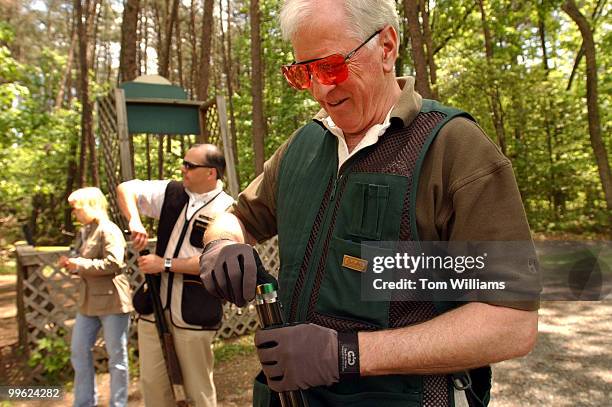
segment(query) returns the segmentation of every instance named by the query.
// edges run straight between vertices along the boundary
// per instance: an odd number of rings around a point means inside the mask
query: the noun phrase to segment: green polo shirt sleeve
[[[244,191],[240,193],[236,202],[228,211],[238,217],[244,225],[247,231],[260,243],[276,235],[277,234],[276,211],[276,197],[278,173],[283,156],[288,146],[298,130],[284,143],[278,148],[271,158],[264,163],[264,171],[251,182]]]
[[[428,241],[531,241],[532,237],[510,160],[503,155],[499,149],[477,124],[464,118],[457,118],[450,121],[441,131],[428,152],[420,175],[416,207],[417,223],[421,240]],[[539,306],[539,300],[518,302],[488,302],[492,304],[526,310],[536,310]]]

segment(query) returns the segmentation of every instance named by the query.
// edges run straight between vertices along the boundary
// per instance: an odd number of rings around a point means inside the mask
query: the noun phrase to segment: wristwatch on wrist
[[[170,258],[165,258],[164,261],[164,267],[166,272],[170,272],[170,270],[172,266],[172,259]]]

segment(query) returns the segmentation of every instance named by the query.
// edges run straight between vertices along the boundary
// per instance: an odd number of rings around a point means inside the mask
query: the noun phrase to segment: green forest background
[[[0,247],[23,239],[23,227],[28,227],[38,245],[63,244],[69,239],[62,231],[74,230],[65,197],[80,185],[104,185],[104,171],[98,171],[100,154],[95,137],[95,115],[91,120],[93,101],[124,80],[143,74],[161,74],[184,88],[193,99],[204,100],[222,94],[228,103],[231,133],[235,138],[240,182],[243,187],[254,178],[265,159],[297,128],[317,111],[317,105],[306,92],[297,92],[288,87],[280,73],[280,65],[292,61],[291,48],[281,39],[277,21],[280,0],[126,0],[24,1],[0,0]],[[612,55],[611,8],[608,1],[421,0],[396,2],[402,18],[401,53],[397,66],[398,75],[417,75],[421,93],[470,112],[512,161],[532,230],[547,236],[610,237],[612,201],[610,183]],[[135,138],[137,177],[177,176],[182,150],[192,139],[173,137],[161,142],[143,135]]]

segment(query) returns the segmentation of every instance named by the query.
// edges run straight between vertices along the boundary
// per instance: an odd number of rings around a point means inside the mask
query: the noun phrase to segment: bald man
[[[117,189],[120,209],[129,223],[134,249],[141,250],[146,247],[149,236],[141,221],[141,214],[158,220],[156,253],[139,257],[138,264],[141,272],[154,275],[155,280],[159,285],[159,291],[168,324],[173,335],[188,397],[196,407],[216,407],[216,394],[213,379],[213,355],[211,346],[216,330],[220,325],[222,314],[222,303],[203,289],[199,276],[198,258],[203,246],[203,235],[210,221],[223,212],[233,203],[233,199],[223,191],[222,177],[225,169],[225,160],[222,153],[215,145],[199,144],[191,147],[186,153],[182,162],[182,182],[166,180],[145,181],[133,180],[120,184]],[[140,376],[145,405],[149,407],[163,407],[175,405],[155,324],[149,293],[141,286],[134,296],[134,307],[138,313],[138,338],[140,361]]]

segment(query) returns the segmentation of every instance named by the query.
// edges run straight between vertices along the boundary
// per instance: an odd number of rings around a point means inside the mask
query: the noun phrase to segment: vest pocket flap
[[[214,297],[207,292],[198,276],[189,276],[185,275],[183,281],[183,289],[181,303],[181,314],[184,321],[191,325],[196,325],[203,328],[214,329],[218,328],[221,322],[223,316],[223,312],[221,302],[218,298]]]
[[[342,194],[340,205],[334,228],[334,235],[345,238],[349,238],[355,241],[398,241],[403,208],[408,192],[408,177],[391,174],[380,173],[352,172],[348,176],[345,188]]]
[[[196,219],[193,223],[189,241],[191,245],[197,248],[203,248],[204,246],[203,242],[204,234],[208,225],[204,220]]]
[[[348,198],[355,206],[349,227],[349,234],[367,239],[378,240],[381,238],[383,221],[385,216],[389,194],[389,186],[369,183],[358,182],[349,186],[347,192]]]

